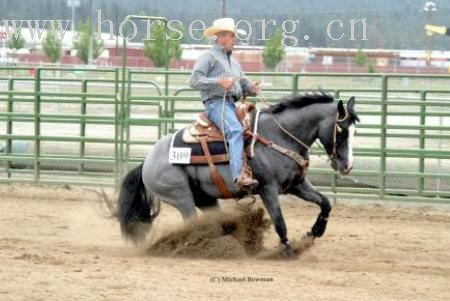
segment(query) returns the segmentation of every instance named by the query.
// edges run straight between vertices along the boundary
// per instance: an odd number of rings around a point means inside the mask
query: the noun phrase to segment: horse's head
[[[338,101],[337,110],[328,118],[326,118],[319,128],[319,138],[331,160],[331,165],[334,170],[339,170],[340,173],[344,174],[348,174],[351,170],[353,166],[353,145],[355,130],[355,124],[359,119],[354,110],[355,98],[351,97],[345,106],[341,100]]]

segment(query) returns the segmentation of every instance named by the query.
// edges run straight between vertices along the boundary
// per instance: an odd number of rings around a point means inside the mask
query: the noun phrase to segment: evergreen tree
[[[74,42],[73,46],[77,51],[77,56],[86,64],[88,63],[89,57],[90,21],[88,17],[86,22],[81,22],[78,27],[76,37],[74,38]],[[92,38],[92,57],[94,60],[104,51],[103,44],[104,46],[103,40],[97,37],[97,33],[92,30],[91,32]]]
[[[144,52],[145,56],[149,58],[153,63],[157,67],[163,67],[169,64],[172,58],[177,59],[181,59],[182,49],[180,45],[181,39],[180,34],[175,31],[170,31],[166,34],[165,26],[161,24],[153,27],[151,32],[150,39],[144,41]],[[168,53],[165,52],[168,46]],[[181,28],[176,28],[181,31]]]
[[[51,29],[48,29],[45,37],[42,43],[43,50],[46,55],[52,63],[53,63],[57,62],[60,58],[62,54],[62,41],[56,36],[56,32]]]
[[[354,58],[354,62],[359,66],[363,66],[366,65],[368,59],[367,54],[363,52],[361,48],[360,48],[356,54]]]
[[[11,36],[10,36],[7,44],[8,48],[18,50],[24,47],[26,42],[19,28],[15,33],[11,32]]]
[[[274,71],[279,62],[284,58],[285,54],[285,50],[282,44],[282,30],[277,30],[270,38],[267,42],[263,52],[263,62],[266,68],[272,71]]]

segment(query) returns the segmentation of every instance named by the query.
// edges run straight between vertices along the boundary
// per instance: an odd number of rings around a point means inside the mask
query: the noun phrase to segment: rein
[[[332,153],[333,154],[329,155],[324,148],[319,143],[315,142],[322,151],[327,154],[328,159],[331,161],[335,160],[337,157],[337,133],[342,131],[342,129],[338,123],[344,121],[348,118],[348,113],[345,108],[345,116],[339,120],[339,112],[337,112],[336,117],[333,136],[333,142]],[[286,134],[300,145],[304,147],[307,151],[311,151],[311,148],[302,141],[296,137],[281,125],[278,121],[273,114],[269,113],[272,118],[277,126]],[[270,107],[269,106],[269,102],[261,95],[257,97],[261,100],[261,102],[265,104],[266,108]]]
[[[301,177],[305,176],[305,174],[309,167],[309,160],[307,160],[302,156],[296,152],[274,143],[269,140],[264,138],[257,133],[257,128],[259,117],[260,110],[257,110],[256,117],[254,121],[254,131],[249,130],[248,134],[252,136],[251,152],[253,156],[253,150],[254,144],[257,140],[266,146],[288,157],[293,160],[299,165]],[[270,115],[278,127],[291,138],[309,151],[310,147],[296,137],[281,125],[275,117],[271,113]],[[262,97],[258,97],[267,105],[268,102]],[[286,192],[290,185],[287,187],[282,190]]]
[[[277,126],[285,133],[291,138],[295,141],[302,146],[308,150],[306,151],[310,151],[310,147],[307,145],[302,141],[296,137],[281,125],[278,120],[277,120],[273,114],[269,113],[269,114]],[[265,100],[265,98],[261,95],[257,97],[266,105],[266,108],[270,107],[269,106],[269,102]]]

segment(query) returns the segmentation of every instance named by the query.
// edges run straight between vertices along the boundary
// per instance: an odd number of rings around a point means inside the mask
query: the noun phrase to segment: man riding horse
[[[246,162],[243,153],[244,146],[243,135],[244,130],[237,117],[235,102],[239,100],[243,93],[254,96],[260,93],[260,88],[258,83],[251,83],[245,76],[241,69],[240,64],[231,56],[236,40],[236,27],[233,18],[223,18],[214,21],[212,26],[205,30],[204,35],[207,37],[215,36],[215,45],[209,50],[201,55],[195,64],[190,81],[191,87],[200,90],[202,100],[204,104],[207,116],[224,134],[229,144],[229,156],[231,172],[234,183],[239,187],[246,188],[251,188],[257,185],[258,181],[249,176],[245,171],[244,165]]]
[[[273,223],[283,248],[283,255],[290,259],[296,256],[291,246],[280,204],[279,194],[290,194],[319,206],[320,210],[316,220],[307,235],[314,238],[321,237],[325,232],[332,207],[328,198],[315,189],[307,177],[310,147],[318,139],[329,158],[332,168],[347,175],[353,168],[353,139],[355,132],[355,124],[359,119],[355,110],[355,98],[351,97],[346,103],[322,92],[293,95],[265,109],[253,111],[251,116],[253,127],[250,131],[254,148],[252,159],[248,162],[257,181],[243,175],[243,130],[235,113],[235,103],[244,91],[254,95],[259,93],[258,85],[249,82],[243,74],[239,65],[231,56],[235,40],[235,27],[233,19],[219,19],[205,31],[205,35],[216,35],[216,44],[197,61],[191,79],[191,86],[200,89],[207,115],[225,134],[230,146],[230,159],[220,163],[231,162],[230,167],[225,164],[214,165],[207,140],[212,132],[219,133],[209,125],[193,135],[200,140],[190,145],[184,138],[185,133],[192,135],[190,130],[182,129],[157,141],[142,163],[128,173],[121,184],[116,215],[121,225],[123,235],[137,243],[142,242],[159,212],[161,201],[175,207],[186,221],[196,217],[197,210],[220,208],[218,198],[243,198],[248,190],[259,195]],[[200,144],[208,164],[199,161],[194,151]],[[173,161],[175,148],[181,149],[181,162]],[[213,136],[223,142],[223,136]],[[200,136],[202,130],[208,134]]]

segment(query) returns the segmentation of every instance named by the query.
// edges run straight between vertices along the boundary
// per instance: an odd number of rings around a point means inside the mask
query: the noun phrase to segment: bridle
[[[334,160],[337,158],[337,133],[341,133],[342,132],[342,128],[339,126],[339,122],[341,122],[345,121],[348,117],[348,112],[346,108],[344,106],[345,113],[344,117],[340,119],[339,116],[339,112],[336,113],[336,117],[335,122],[333,134],[333,143],[332,152],[331,156],[329,153],[328,156],[329,160],[333,161]]]
[[[337,133],[341,133],[343,129],[340,127],[339,123],[345,121],[349,115],[347,109],[344,107],[345,114],[343,118],[339,118],[339,110],[336,114],[336,117],[334,126],[333,135],[333,143],[332,152],[330,155],[320,144],[316,143],[322,151],[327,154],[327,156],[330,161],[334,161],[337,157]],[[304,147],[308,152],[312,149],[282,126],[278,121],[273,114],[270,114],[276,125],[285,133],[300,145]],[[267,105],[269,103],[261,96],[258,97]]]

